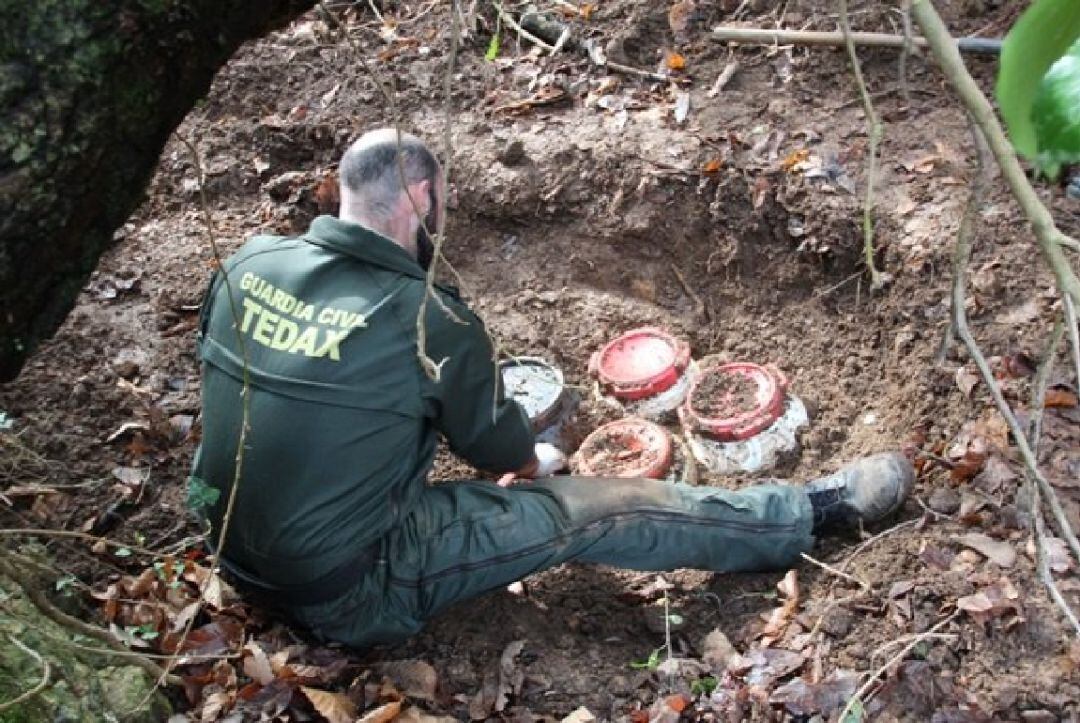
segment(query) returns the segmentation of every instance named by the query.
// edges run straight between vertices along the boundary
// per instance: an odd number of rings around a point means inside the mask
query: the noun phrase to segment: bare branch
[[[50,681],[51,667],[49,663],[41,654],[24,644],[14,636],[8,634],[9,641],[25,653],[33,658],[42,669],[42,675],[40,681],[32,688],[24,692],[15,698],[0,704],[0,714],[34,697],[42,692]]]
[[[171,674],[150,660],[130,650],[105,630],[67,614],[54,605],[42,591],[31,576],[20,567],[0,557],[0,572],[14,581],[21,587],[35,607],[47,617],[63,627],[78,633],[101,641],[114,650],[134,654],[131,661],[160,682],[164,682],[170,685],[181,685],[180,677]]]
[[[938,631],[953,620],[960,614],[958,610],[948,617],[936,624],[928,631],[913,636],[910,642],[871,675],[868,679],[849,700],[837,720],[842,721],[848,720],[848,716],[856,702],[861,704],[868,693],[882,675],[886,674],[891,667],[901,661],[920,643],[928,639],[939,637]]]
[[[914,0],[912,13],[939,64],[983,133],[1014,196],[1032,225],[1042,255],[1053,273],[1061,291],[1070,295],[1074,302],[1080,302],[1080,281],[1069,265],[1061,248],[1067,238],[1056,226],[1049,211],[1039,198],[1027,177],[990,103],[968,71],[957,49],[956,44],[930,0]]]
[[[878,158],[878,149],[883,133],[883,127],[877,114],[866,86],[851,33],[847,0],[839,0],[839,22],[852,69],[862,100],[866,118],[869,141],[866,177],[866,189],[863,213],[864,260],[871,277],[871,291],[875,291],[883,287],[888,279],[875,268],[874,261],[874,224],[873,217],[874,203],[874,186],[876,182]]]
[[[1004,396],[991,368],[969,329],[966,314],[966,270],[971,252],[971,243],[978,215],[978,209],[989,181],[989,149],[980,126],[972,125],[977,153],[977,171],[971,185],[971,192],[960,223],[954,255],[954,276],[951,297],[953,327],[974,361],[993,400],[1011,432],[1027,471],[1033,477],[1051,510],[1063,536],[1076,556],[1080,560],[1080,544],[1050,483],[1038,469],[1037,459],[1020,424]],[[922,5],[920,0],[915,7],[917,13]]]

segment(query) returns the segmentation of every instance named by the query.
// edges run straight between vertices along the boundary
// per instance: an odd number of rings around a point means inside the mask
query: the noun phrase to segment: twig
[[[1075,307],[1071,298],[1066,295],[1063,300],[1064,321],[1070,340],[1071,356],[1074,363],[1074,371],[1076,375],[1076,383],[1080,388],[1080,331],[1078,331]]]
[[[725,66],[719,75],[711,88],[706,94],[708,98],[714,98],[723,90],[733,77],[740,67],[738,60],[731,59]]]
[[[1046,546],[1047,534],[1042,510],[1039,490],[1032,480],[1030,475],[1026,475],[1031,488],[1032,510],[1037,571],[1050,596],[1080,637],[1080,621],[1062,594],[1053,577]],[[1057,349],[1069,319],[1069,306],[1065,305],[1063,317],[1056,322],[1033,383],[1031,407],[1031,418],[1028,431],[1030,443],[1033,453],[1038,454],[1046,390],[1051,376]],[[1065,297],[1066,304],[1069,297]]]
[[[1057,228],[1050,213],[1031,185],[990,103],[968,71],[943,21],[929,0],[915,0],[912,9],[913,16],[921,28],[931,50],[966,107],[982,131],[1014,196],[1031,223],[1042,254],[1054,275],[1060,290],[1072,296],[1074,302],[1080,302],[1080,281],[1070,267],[1061,247],[1067,237]]]
[[[930,639],[949,641],[953,641],[960,637],[956,634],[942,633],[932,633],[928,632],[920,634],[911,634],[902,636],[894,640],[889,641],[880,646],[877,650],[873,651],[870,657],[871,662],[879,655],[896,646],[910,641],[919,637],[920,642]]]
[[[871,276],[871,291],[879,290],[887,280],[874,266],[874,223],[873,219],[874,199],[874,185],[876,181],[878,148],[883,132],[883,127],[877,114],[865,83],[853,40],[849,21],[847,0],[839,0],[839,21],[854,76],[862,99],[869,138],[869,143],[866,176],[866,189],[863,212],[864,259]]]
[[[872,674],[869,678],[849,700],[837,720],[844,722],[856,702],[862,703],[864,697],[877,681],[879,677],[887,673],[890,668],[901,660],[922,641],[937,636],[938,631],[947,624],[951,622],[960,614],[958,609],[948,617],[933,626],[930,630],[914,636],[912,640],[900,651]]]
[[[155,557],[163,556],[161,552],[149,549],[78,531],[31,528],[0,528],[0,536],[38,536],[82,539],[114,548],[123,548],[137,553]]]
[[[864,581],[850,574],[816,559],[806,553],[801,553],[801,557],[805,560],[821,568],[831,574],[840,578],[854,583],[868,593],[872,592],[871,586]]]
[[[51,667],[49,663],[41,654],[24,644],[12,635],[8,635],[8,640],[17,647],[36,661],[42,669],[42,675],[40,680],[33,688],[26,691],[13,699],[0,703],[0,714],[40,694],[49,683],[51,672]]]
[[[176,132],[176,136],[188,149],[197,175],[200,205],[212,254],[217,268],[221,274],[229,305],[242,362],[241,385],[241,419],[234,460],[233,479],[222,515],[216,541],[209,558],[209,573],[199,586],[199,606],[203,603],[208,588],[218,571],[218,562],[226,541],[242,478],[247,448],[247,440],[250,429],[251,396],[250,359],[247,343],[242,331],[238,302],[217,243],[217,232],[205,190],[205,175],[201,156],[195,143]],[[135,706],[135,710],[143,706],[162,684],[177,685],[180,679],[170,673],[180,658],[175,653],[162,667],[154,685],[144,698]],[[177,654],[182,649],[193,627],[197,615],[192,615],[188,619],[177,644]]]
[[[1030,417],[1028,431],[1029,442],[1033,452],[1037,454],[1041,432],[1041,425],[1044,414],[1045,395],[1054,364],[1054,358],[1065,329],[1067,313],[1055,323],[1042,359],[1037,369],[1032,385],[1032,395],[1030,407]]]
[[[446,215],[446,197],[449,193],[449,181],[453,156],[452,138],[453,116],[453,72],[460,42],[460,27],[458,13],[451,12],[451,44],[444,81],[444,104],[445,122],[443,142],[444,161],[442,171],[444,192],[438,202],[439,208],[436,233],[432,236],[433,242],[432,259],[426,273],[425,291],[418,308],[416,322],[418,355],[427,374],[434,381],[439,382],[441,375],[441,368],[448,358],[436,363],[426,354],[426,329],[425,324],[427,303],[429,299],[435,298],[445,312],[455,317],[435,291],[434,285],[438,263],[442,255],[442,249],[445,239]],[[452,0],[452,5],[457,7],[457,0]],[[402,183],[406,182],[402,170]],[[421,216],[420,218],[426,229],[426,224]],[[411,197],[406,188],[406,195]]]
[[[850,275],[836,284],[816,293],[812,298],[816,299],[823,297],[839,289],[862,275],[862,271],[860,270]]]
[[[671,77],[663,74],[640,69],[620,63],[605,59],[603,63],[597,63],[599,66],[621,73],[645,78],[659,82],[668,82],[672,80]]]
[[[928,0],[914,0],[913,13],[946,75],[953,83],[980,131],[976,138],[980,156],[988,155],[984,147],[988,144],[1016,198],[1031,222],[1044,257],[1056,276],[1060,290],[1077,298],[1080,294],[1080,283],[1065,258],[1058,242],[1060,235],[1050,214],[1029,183],[989,103],[964,65],[939,15]],[[1080,560],[1080,541],[1073,530],[1052,486],[1039,469],[1037,460],[1019,423],[1003,395],[990,367],[968,328],[965,307],[966,263],[970,253],[970,228],[967,232],[967,242],[963,243],[965,220],[970,215],[966,209],[958,236],[952,297],[952,313],[955,330],[969,351],[999,411],[1005,420],[1029,473],[1035,480],[1073,554]]]
[[[907,65],[913,49],[913,32],[911,20],[911,10],[912,0],[903,0],[901,11],[901,17],[904,41],[898,62],[899,86],[906,106],[911,106],[911,96],[908,81]]]
[[[883,538],[901,530],[918,525],[923,520],[919,519],[915,519],[900,523],[871,537],[862,543],[851,552],[840,566],[840,570],[846,571],[855,557]]]
[[[721,42],[730,42],[759,45],[800,45],[838,47],[846,45],[845,39],[842,32],[801,31],[720,26],[713,29],[711,35],[712,39]],[[852,32],[851,39],[855,45],[867,47],[903,48],[906,40],[902,35],[867,32]],[[954,42],[961,51],[975,53],[997,54],[1000,50],[1001,40],[982,38],[960,38]],[[913,37],[910,42],[916,47],[925,47],[929,44],[925,38]]]
[[[701,298],[691,287],[681,272],[673,262],[671,268],[677,280],[684,291],[691,299],[694,303],[696,307],[696,313],[706,321],[709,321],[709,315],[707,307],[705,303]]]
[[[528,40],[537,46],[547,51],[551,54],[557,53],[557,48],[521,27],[503,8],[500,2],[492,2],[493,6],[502,22],[517,32],[519,36]]]

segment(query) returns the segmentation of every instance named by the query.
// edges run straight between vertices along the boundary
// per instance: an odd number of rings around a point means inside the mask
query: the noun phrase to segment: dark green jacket
[[[237,441],[243,412],[242,383],[246,350],[250,383],[250,423],[236,500],[223,555],[272,584],[294,585],[315,580],[346,563],[392,527],[416,503],[433,461],[439,432],[454,451],[476,467],[496,473],[518,470],[533,457],[533,432],[519,405],[504,399],[491,344],[481,322],[451,291],[439,290],[442,299],[463,324],[451,318],[431,299],[425,315],[427,355],[442,365],[439,384],[428,379],[417,358],[417,314],[424,291],[424,270],[396,243],[360,226],[322,215],[301,238],[255,237],[226,262],[229,285],[217,274],[208,295],[199,342],[203,374],[203,440],[193,474],[222,493],[208,514],[216,535],[235,474]]]

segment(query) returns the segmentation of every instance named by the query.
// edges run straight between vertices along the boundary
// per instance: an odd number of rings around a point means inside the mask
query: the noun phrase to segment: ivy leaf
[[[1080,39],[1071,46],[1067,53],[1055,62],[1040,83],[1033,102],[1032,113],[1038,148],[1037,162],[1041,171],[1052,179],[1056,178],[1062,165],[1080,162]]]
[[[1061,57],[1080,35],[1080,3],[1075,0],[1036,0],[1016,22],[1004,40],[996,88],[996,97],[1007,126],[1012,143],[1021,154],[1030,159],[1036,159],[1039,152],[1036,130],[1032,121],[1032,107],[1040,82],[1055,61]]]
[[[220,490],[214,487],[207,485],[205,481],[198,477],[192,476],[188,478],[187,506],[194,511],[197,512],[216,504],[220,496]]]
[[[488,61],[493,61],[498,55],[500,48],[500,33],[496,32],[491,38],[490,42],[484,57]]]

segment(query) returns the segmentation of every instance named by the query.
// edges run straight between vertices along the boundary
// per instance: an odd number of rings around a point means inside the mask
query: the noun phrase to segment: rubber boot
[[[896,511],[911,492],[915,476],[914,467],[902,453],[894,452],[874,455],[857,460],[831,475],[810,481],[804,486],[812,504],[814,519],[814,532],[831,531],[879,521]]]

